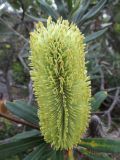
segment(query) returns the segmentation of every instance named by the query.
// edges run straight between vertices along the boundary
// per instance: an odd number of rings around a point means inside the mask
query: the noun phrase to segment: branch
[[[0,21],[4,24],[11,30],[18,36],[23,39],[25,39],[23,40],[29,43],[29,41],[22,35],[15,30],[7,23],[0,17]]]
[[[100,89],[103,90],[104,90],[105,81],[104,76],[104,74],[102,68],[100,68],[101,81],[101,84]]]
[[[120,88],[117,88],[117,91],[116,91],[114,99],[111,105],[107,111],[105,111],[104,116],[107,115],[108,119],[108,131],[110,127],[112,122],[111,115],[111,113],[118,101],[120,90]]]
[[[31,103],[33,99],[33,91],[32,84],[32,80],[30,80],[28,87],[29,92],[28,103],[28,104],[32,104]]]
[[[25,69],[27,71],[29,71],[29,69],[25,62],[23,58],[23,54],[28,44],[28,42],[26,42],[21,50],[18,55],[18,58]]]
[[[115,90],[118,88],[120,88],[120,86],[117,87],[105,89],[105,91],[110,92],[114,91]]]
[[[106,113],[110,113],[114,108],[118,100],[119,96],[120,88],[117,88],[117,90],[115,94],[115,98],[114,98],[113,102],[110,107],[106,112]]]
[[[18,119],[14,117],[12,117],[6,114],[0,112],[0,116],[5,118],[16,123],[28,126],[33,128],[39,130],[39,127],[32,124],[28,122]]]
[[[22,13],[22,17],[21,19],[23,22],[25,15],[25,9],[24,4],[22,0],[19,0],[19,2],[23,11]]]

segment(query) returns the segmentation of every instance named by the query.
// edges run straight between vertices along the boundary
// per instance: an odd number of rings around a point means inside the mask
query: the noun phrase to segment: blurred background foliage
[[[30,79],[29,72],[28,62],[27,58],[30,53],[29,44],[29,36],[31,31],[33,31],[36,22],[40,21],[45,24],[48,16],[52,17],[55,22],[58,17],[62,16],[63,18],[75,23],[86,36],[87,48],[86,60],[88,61],[87,66],[88,70],[88,74],[90,75],[92,86],[92,94],[100,100],[101,97],[102,101],[98,106],[95,114],[99,116],[104,122],[104,127],[109,127],[107,134],[108,137],[113,137],[118,138],[120,135],[120,126],[119,128],[120,120],[119,116],[120,114],[120,96],[119,92],[120,88],[120,0],[62,0],[0,0],[0,95],[1,101],[4,99],[10,100],[17,99],[26,99],[30,103],[34,102],[34,98],[32,90],[32,83]],[[7,138],[20,132],[24,130],[24,126],[14,123],[12,124],[5,120],[1,118],[0,121],[0,139]],[[22,159],[23,154],[11,159],[6,160],[15,160]],[[94,95],[99,92],[104,93],[100,91],[107,91],[107,96],[100,94]],[[110,115],[105,113],[111,108]],[[110,106],[115,105],[112,107]]]

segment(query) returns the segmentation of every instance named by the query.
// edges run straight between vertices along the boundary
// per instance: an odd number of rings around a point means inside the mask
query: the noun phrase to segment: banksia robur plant
[[[35,31],[31,33],[30,40],[31,53],[30,60],[31,72],[30,72],[33,83],[34,90],[37,101],[39,106],[38,115],[40,122],[40,130],[43,135],[46,142],[50,143],[56,149],[68,149],[72,148],[79,143],[85,132],[88,125],[90,114],[90,105],[91,93],[89,77],[88,78],[85,63],[85,50],[84,37],[75,24],[71,24],[66,20],[59,19],[56,23],[51,20],[51,18],[48,18],[46,28],[40,21],[36,26]]]

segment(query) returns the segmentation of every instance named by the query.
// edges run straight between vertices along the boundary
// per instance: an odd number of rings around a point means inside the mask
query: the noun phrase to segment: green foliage
[[[104,34],[107,30],[107,28],[106,28],[104,29],[103,29],[99,31],[95,32],[90,35],[86,36],[85,41],[85,43],[89,43],[89,42],[94,40],[98,38]]]
[[[56,151],[48,144],[44,141],[42,136],[40,135],[40,131],[35,130],[31,130],[29,131],[25,131],[22,133],[20,133],[9,139],[6,143],[2,142],[0,146],[0,158],[3,159],[10,156],[12,153],[12,155],[16,155],[16,154],[24,151],[24,152],[31,148],[33,148],[33,146],[37,146],[33,151],[31,150],[30,154],[26,155],[25,159],[23,160],[29,160],[29,159],[33,160],[37,160],[40,158],[43,160],[49,159],[54,160],[63,160],[64,151]],[[80,148],[80,152],[91,159],[92,160],[103,160],[110,160],[110,158],[108,156],[97,152],[114,153],[120,153],[120,141],[118,141],[102,138],[85,138],[87,139],[82,139],[81,143],[78,145],[81,147],[87,148],[85,149]],[[25,111],[26,117],[20,115],[23,114],[24,116],[24,113],[19,114],[19,106],[17,111],[16,107],[18,104],[22,107],[21,103],[22,104],[24,104],[23,107],[23,108],[27,108],[28,106],[28,104],[22,101],[17,101],[17,103],[15,103],[7,102],[7,108],[21,118],[22,117],[25,121],[27,116],[28,118],[30,113]],[[36,113],[33,108],[32,110],[32,106],[30,107],[29,105],[29,110],[31,113],[30,108],[35,116]],[[13,111],[14,109],[15,111],[15,112]],[[78,148],[76,147],[75,147],[76,149]]]
[[[69,12],[72,10],[73,2],[72,0],[65,0],[67,3],[68,8]]]
[[[86,13],[87,10],[91,2],[91,0],[85,0],[81,1],[81,2],[78,6],[80,7],[75,11],[75,15],[72,17],[72,21],[74,22],[78,25],[85,22],[85,21],[89,20],[95,16],[96,16],[96,13],[97,15],[100,11],[105,5],[107,1],[108,0],[101,0],[92,8]]]
[[[107,1],[108,0],[101,0],[92,8],[82,17],[81,22],[88,20],[94,17],[95,15],[96,17],[96,13],[97,15],[100,11],[105,5]],[[79,20],[78,23],[80,23]]]
[[[45,12],[50,16],[52,16],[53,19],[56,20],[58,19],[59,15],[56,11],[52,8],[43,0],[37,0],[38,4],[39,6],[40,4],[41,9]]]
[[[85,149],[80,149],[80,152],[83,154],[91,160],[112,160],[110,157],[102,153],[99,153],[95,152]]]
[[[2,160],[9,156],[14,155],[18,153],[22,152],[33,147],[37,145],[39,145],[40,142],[41,144],[40,139],[41,138],[33,137],[32,138],[28,138],[15,141],[14,141],[7,143],[1,143],[0,146],[0,159],[2,159]]]
[[[79,5],[79,7],[75,12],[73,17],[72,20],[74,23],[79,23],[80,22],[82,17],[88,8],[90,4],[91,0],[84,0],[86,1],[81,1],[81,4],[80,1],[78,6],[77,4],[77,8]]]
[[[20,160],[18,156],[9,156],[11,157],[4,159],[7,160]]]
[[[14,79],[16,83],[21,84],[25,84],[27,81],[29,76],[28,75],[28,74],[24,72],[24,69],[20,62],[15,62],[12,64],[13,78]]]
[[[12,8],[19,9],[20,9],[21,5],[23,5],[25,10],[32,4],[33,0],[27,0],[23,1],[15,0],[17,1],[12,0],[8,0],[8,2],[14,7]]]
[[[119,34],[120,34],[120,23],[115,23],[114,28],[115,31]]]
[[[12,47],[11,44],[7,43],[3,43],[2,45],[1,43],[0,50],[0,69],[2,69],[6,72],[8,67],[10,66],[12,62],[9,61],[10,57],[12,61],[13,55],[11,48]]]
[[[104,100],[105,100],[107,96],[107,92],[103,91],[99,91],[101,92],[97,92],[92,99],[91,103],[92,109],[93,112],[97,111],[100,106]]]
[[[0,124],[0,140],[5,139],[6,139],[17,134],[18,134],[18,128],[17,130],[16,126],[13,126],[10,121],[6,120],[8,119],[2,119],[1,117]]]
[[[26,160],[39,160],[37,159],[45,160],[49,159],[54,160],[63,160],[64,158],[64,154],[63,153],[65,152],[61,151],[58,151],[52,150],[48,144],[42,143],[44,144],[41,144],[32,152],[30,154],[23,159]]]
[[[87,139],[83,139],[80,144],[80,146],[82,146],[90,150],[98,152],[113,153],[120,153],[120,141],[118,140],[113,140],[105,138],[85,138]]]
[[[11,112],[17,116],[25,120],[26,121],[33,123],[31,124],[36,124],[37,126],[38,122],[37,111],[37,107],[33,106],[30,105],[25,102],[26,101],[16,100],[18,101],[11,102],[7,101],[6,104],[7,109],[11,111],[9,112]]]
[[[39,136],[40,132],[39,131],[34,129],[35,130],[25,131],[21,133],[19,133],[11,138],[12,141],[21,140],[19,139],[24,139],[32,137]]]
[[[58,8],[58,12],[59,12],[61,16],[62,14],[62,17],[66,18],[67,14],[66,16],[66,10],[65,6],[63,2],[63,0],[55,0],[55,2]]]
[[[43,138],[39,137],[38,133],[40,133],[36,130],[30,130],[32,131],[27,131],[23,133],[21,133],[15,136],[10,139],[9,140],[7,144],[1,144],[0,149],[0,158],[3,159],[4,159],[12,154],[12,155],[28,150],[30,150],[31,147],[36,146],[38,146],[32,151],[31,149],[31,153],[24,158],[24,160],[39,160],[37,159],[45,160],[49,158],[53,160],[63,160],[63,151],[56,151],[51,148],[49,144],[45,143],[43,140]],[[1,148],[2,145],[2,150]],[[5,153],[6,151],[6,155]]]

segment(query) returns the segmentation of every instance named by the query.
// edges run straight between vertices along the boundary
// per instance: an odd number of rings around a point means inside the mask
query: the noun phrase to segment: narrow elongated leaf
[[[81,18],[89,6],[91,1],[92,0],[84,0],[84,2],[83,0],[81,4],[80,2],[80,5],[78,9],[76,11],[72,19],[73,22],[77,24],[79,24],[79,23],[81,20]]]
[[[63,160],[64,158],[64,152],[62,151],[56,151],[56,158],[53,160],[57,160],[55,159],[59,160]]]
[[[97,155],[91,154],[87,155],[88,158],[90,158],[90,160],[112,160],[110,157],[96,154]]]
[[[71,11],[68,19],[71,20],[71,16],[72,18],[74,14],[79,7],[81,3],[81,0],[78,0],[75,2],[76,3],[72,5],[74,6],[73,9]],[[70,0],[68,0],[68,1],[69,1]]]
[[[46,160],[48,159],[55,160],[63,160],[64,159],[63,154],[64,156],[63,151],[56,151],[51,148],[50,145],[43,142],[44,143],[42,143],[32,152],[27,156],[23,159],[26,160],[40,160],[38,159],[42,160]]]
[[[71,11],[72,9],[72,0],[64,0],[66,1],[68,6],[68,10]]]
[[[98,109],[102,103],[107,97],[107,92],[103,91],[99,91],[101,92],[97,92],[92,99],[91,103],[92,107],[92,111],[94,111],[94,112],[98,110]]]
[[[99,31],[93,33],[87,36],[86,35],[85,42],[86,43],[87,43],[98,38],[104,34],[107,30],[107,28],[106,28],[104,29],[103,29]]]
[[[39,159],[43,160],[43,156],[46,156],[45,152],[47,147],[47,143],[46,145],[44,142],[42,143],[32,152],[30,154],[23,159],[26,160],[34,160]],[[48,151],[49,153],[49,150]],[[48,158],[49,158],[49,157],[48,156]]]
[[[100,44],[98,43],[94,43],[96,44],[91,45],[89,49],[88,48],[88,53],[89,53],[98,48],[99,46],[100,48]],[[93,56],[90,54],[88,54],[88,57],[93,58],[94,56],[93,54]],[[99,67],[98,66],[98,68],[99,68]],[[98,69],[98,71],[99,71],[99,70]],[[94,71],[93,70],[93,72],[94,72]]]
[[[120,153],[120,140],[114,140],[102,138],[86,138],[88,139],[83,139],[80,144],[80,146],[82,146],[93,151],[101,152],[110,153]]]
[[[35,130],[25,131],[16,135],[11,138],[11,140],[15,140],[13,141],[27,138],[38,136],[40,135],[40,131],[33,129]]]
[[[63,151],[56,151],[50,148],[50,145],[48,149],[47,145],[46,147],[43,151],[41,158],[41,160],[51,159],[52,160],[64,160],[64,155]]]
[[[37,0],[38,4],[40,4],[40,8],[46,13],[51,16],[54,20],[57,20],[59,16],[59,14],[52,8],[51,7],[51,6],[47,4],[44,0]]]
[[[40,21],[43,22],[47,22],[47,19],[41,17],[39,18],[29,14],[25,13],[26,16],[34,21],[38,21],[36,22]]]
[[[112,160],[110,157],[104,154],[98,153],[97,152],[93,153],[94,152],[89,151],[86,149],[80,149],[80,152],[90,159],[91,160]]]
[[[55,0],[55,2],[57,6],[58,10],[60,14],[63,18],[66,18],[66,12],[65,5],[63,1],[64,0]]]
[[[96,5],[85,14],[81,20],[82,22],[87,20],[93,17],[98,13],[101,11],[101,10],[105,5],[107,1],[108,0],[100,0]]]
[[[35,160],[40,158],[38,154],[39,152],[39,147],[40,146],[36,147],[36,149],[32,151],[29,155],[28,155],[22,160]]]
[[[33,124],[38,125],[38,120],[39,122],[37,115],[37,107],[32,106],[27,104],[27,102],[19,100],[12,102],[7,101],[6,104],[5,104],[8,110],[17,116],[25,120],[26,121],[27,121]]]
[[[0,145],[0,159],[3,160],[7,157],[11,156],[12,155],[16,155],[16,154],[27,150],[28,149],[32,148],[32,147],[36,146],[41,143],[40,137],[31,137],[33,138],[28,138],[16,141],[12,141],[10,140],[6,143],[3,144],[2,142]]]

